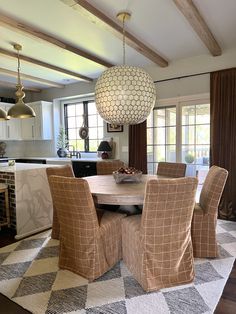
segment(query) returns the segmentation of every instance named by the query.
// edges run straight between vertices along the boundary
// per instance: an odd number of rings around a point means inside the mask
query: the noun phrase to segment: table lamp
[[[108,152],[111,152],[112,151],[111,147],[107,141],[101,141],[101,142],[98,147],[97,151],[102,152],[101,157],[103,159],[108,159],[109,157]]]

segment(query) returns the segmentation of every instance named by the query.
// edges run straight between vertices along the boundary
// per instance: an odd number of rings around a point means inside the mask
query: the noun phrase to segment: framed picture
[[[114,125],[107,123],[107,132],[123,132],[123,125]]]

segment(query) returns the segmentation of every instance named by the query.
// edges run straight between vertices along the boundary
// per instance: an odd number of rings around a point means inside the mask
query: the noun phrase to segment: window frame
[[[87,98],[82,97],[80,98],[75,98],[61,101],[61,105],[62,117],[63,123],[65,130],[66,134],[69,140],[68,131],[68,121],[66,115],[66,107],[70,105],[82,104],[83,105],[83,109],[85,126],[87,126],[89,129],[89,124],[88,119],[89,121],[88,107],[89,103],[95,103],[95,101],[94,97],[85,97]],[[84,139],[84,150],[80,150],[81,152],[92,153],[97,152],[89,150],[89,141],[90,139],[88,135],[88,138]],[[104,136],[104,120],[103,122],[103,138]],[[99,140],[101,139],[96,139]]]
[[[210,97],[209,93],[204,93],[204,94],[185,96],[181,96],[173,98],[164,99],[158,100],[157,104],[154,108],[151,114],[152,116],[151,118],[152,126],[146,128],[152,128],[153,131],[154,129],[154,113],[153,115],[154,110],[171,107],[176,107],[176,145],[175,143],[176,149],[176,162],[182,162],[182,108],[185,106],[197,105],[206,104],[210,103]],[[155,164],[159,163],[153,159],[152,163],[147,161],[148,164],[153,164],[152,169],[153,169],[153,173],[155,173]],[[155,144],[154,143],[154,136],[152,136],[153,140],[152,146],[151,145],[147,143],[147,149],[149,145],[154,148]],[[153,152],[153,157],[154,155],[154,150]],[[196,143],[196,139],[195,137],[195,141]]]

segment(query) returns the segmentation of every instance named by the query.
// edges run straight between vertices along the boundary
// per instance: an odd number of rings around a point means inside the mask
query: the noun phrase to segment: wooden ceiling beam
[[[40,78],[25,74],[21,72],[20,75],[21,79],[26,80],[33,82],[40,83],[40,84],[50,86],[50,87],[63,88],[65,87],[65,85],[57,83],[47,80]],[[17,78],[17,72],[6,69],[0,68],[0,74],[3,74],[10,77],[13,77]]]
[[[89,77],[73,72],[56,66],[46,63],[42,61],[25,56],[21,54],[20,55],[20,60],[21,60],[37,65],[53,70],[67,75],[87,81],[91,82],[93,79]],[[17,58],[17,54],[13,52],[11,52],[2,48],[0,48],[0,53],[9,57]]]
[[[182,13],[188,21],[194,30],[211,53],[214,56],[218,56],[222,54],[222,52],[221,48],[217,42],[207,24],[194,4],[192,0],[173,0],[177,7]]]
[[[110,67],[114,65],[81,49],[71,45],[44,32],[43,32],[35,27],[25,24],[17,20],[5,15],[0,11],[0,24],[1,24],[12,29],[14,29],[30,35],[43,40],[58,47],[71,52],[103,66],[108,67]]]
[[[13,90],[13,88],[16,89],[16,84],[4,81],[0,81],[0,86],[12,88]],[[24,90],[27,91],[40,93],[41,91],[42,90],[32,87],[24,87]]]
[[[78,11],[92,22],[104,29],[105,29],[111,32],[116,36],[122,39],[123,33],[123,28],[118,24],[111,19],[102,12],[97,9],[85,0],[60,0],[64,3],[69,6]],[[126,43],[140,53],[155,63],[162,67],[168,66],[168,61],[166,60],[139,40],[129,32],[125,31]]]

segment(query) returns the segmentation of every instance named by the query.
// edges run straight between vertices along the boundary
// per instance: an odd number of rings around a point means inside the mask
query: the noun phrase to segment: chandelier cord
[[[18,74],[18,81],[17,85],[21,85],[20,72],[20,61],[19,54],[19,50],[17,50],[17,54],[18,64],[17,70]]]
[[[122,24],[123,30],[123,65],[125,65],[125,17],[126,17],[124,13],[123,20],[123,24],[122,22],[123,26]]]

